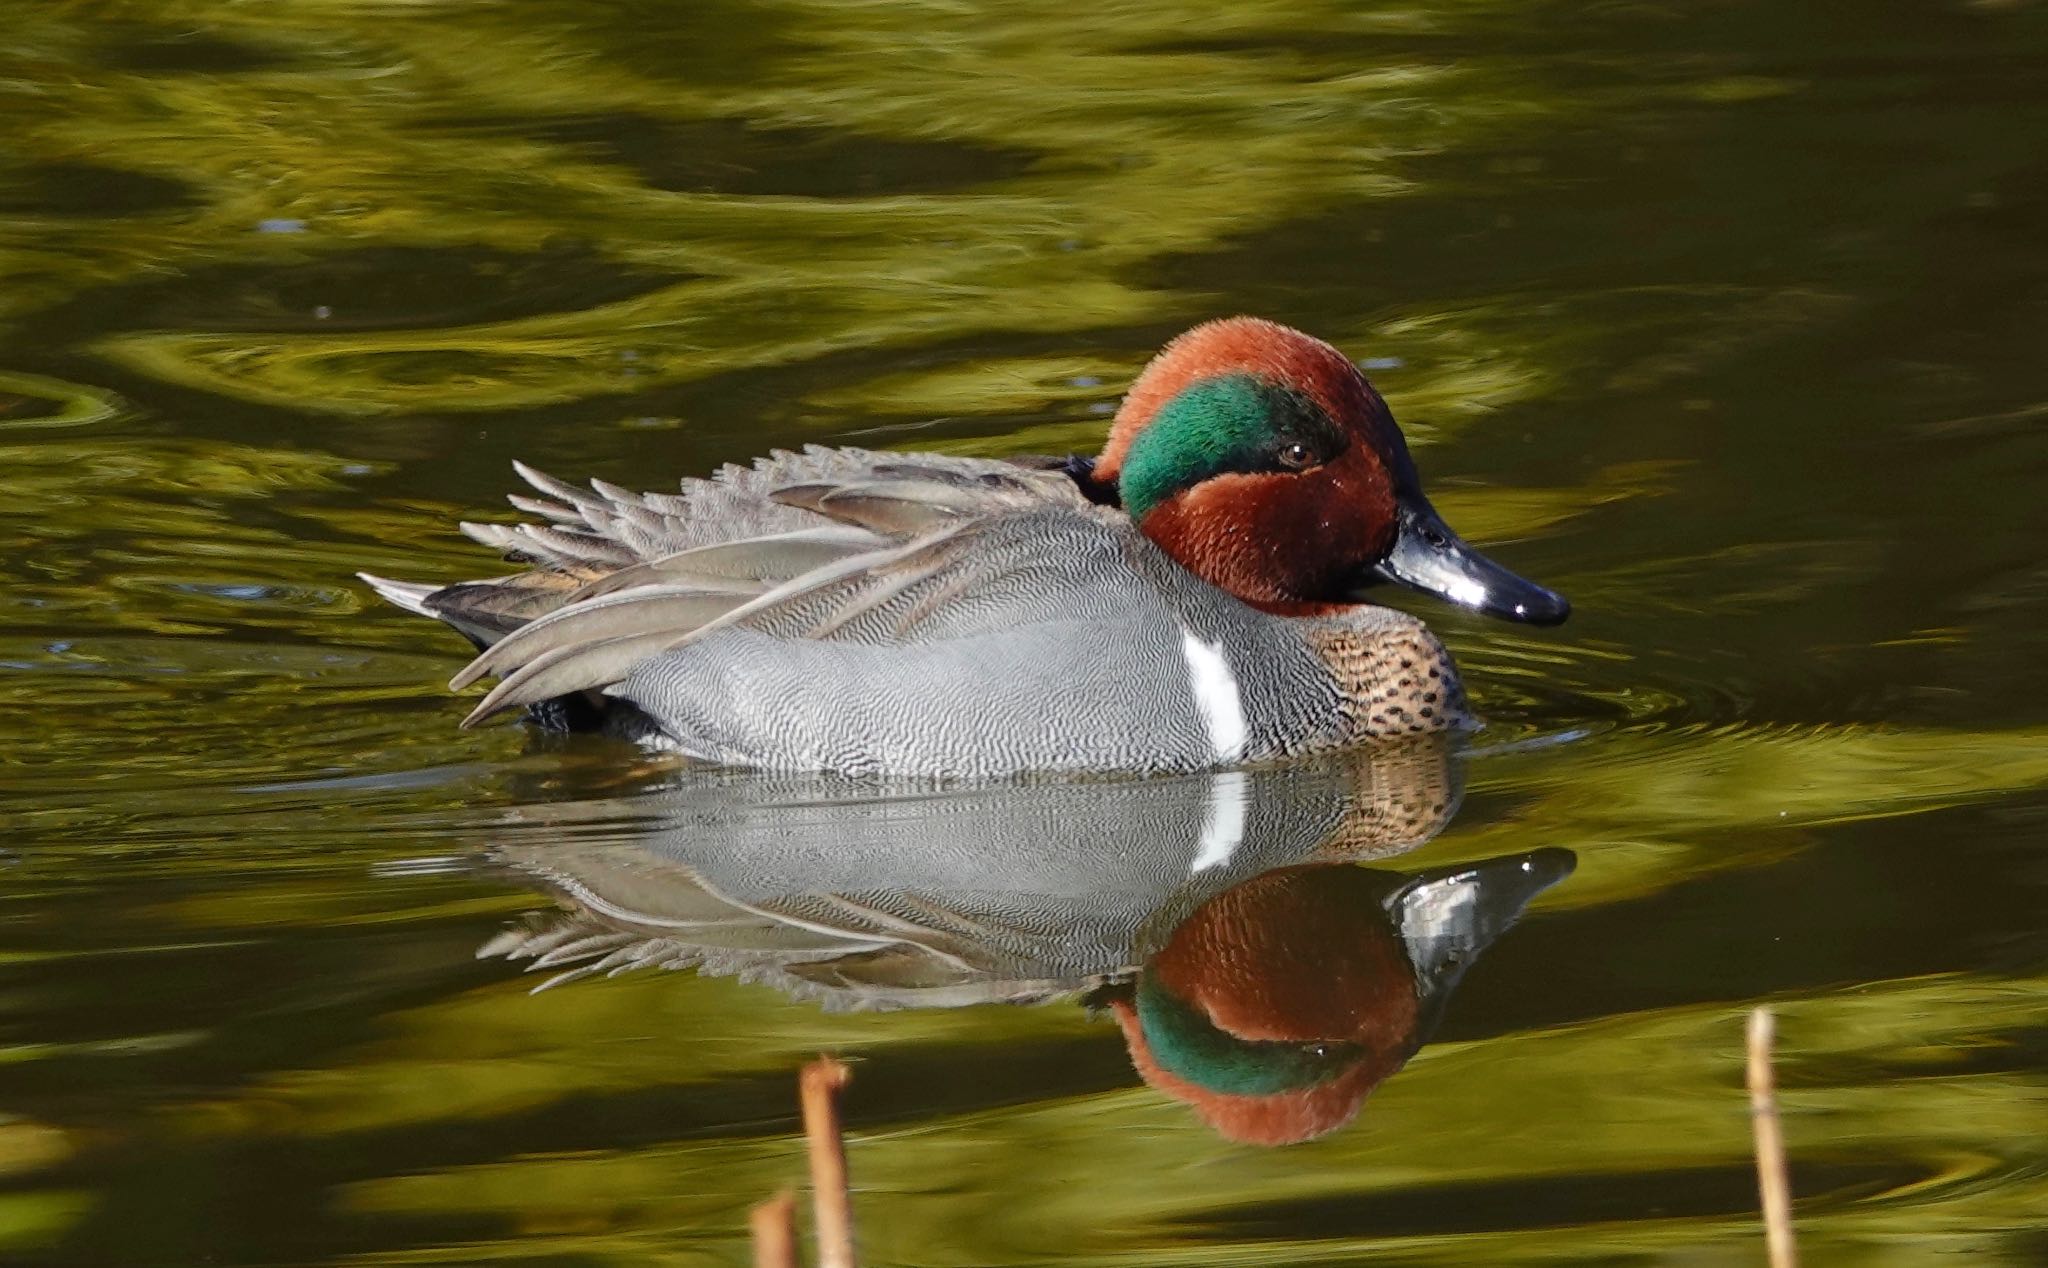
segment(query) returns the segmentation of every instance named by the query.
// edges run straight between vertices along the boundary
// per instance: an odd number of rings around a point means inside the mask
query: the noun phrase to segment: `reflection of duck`
[[[528,959],[559,981],[644,967],[690,968],[757,981],[833,1008],[942,1007],[1080,996],[1111,1009],[1147,1082],[1190,1103],[1230,1137],[1276,1143],[1332,1130],[1425,1039],[1458,976],[1538,891],[1568,873],[1572,856],[1558,849],[1414,876],[1347,865],[1398,854],[1428,840],[1449,820],[1459,793],[1442,737],[1430,736],[1300,767],[1147,780],[941,788],[699,772],[654,797],[524,808],[491,861],[558,894],[564,909],[499,936],[482,953]]]
[[[1135,1064],[1148,1084],[1189,1103],[1224,1136],[1250,1143],[1282,1144],[1319,1136],[1349,1121],[1364,1098],[1425,1042],[1462,972],[1539,892],[1570,874],[1572,854],[1553,849],[1416,875],[1336,865],[1288,867],[1257,876],[1209,900],[1182,921],[1131,982],[1101,993],[1123,1030]]]
[[[644,965],[689,966],[766,981],[834,1007],[931,1006],[1047,997],[1080,991],[1124,975],[1179,917],[1227,887],[1273,868],[1319,858],[1365,858],[1401,852],[1431,838],[1447,821],[1459,794],[1443,736],[1424,737],[1287,768],[1148,779],[943,787],[697,770],[666,792],[616,801],[529,806],[492,856],[567,898],[570,911],[540,928],[510,933],[493,948],[577,975]]]
[[[1441,645],[1414,617],[1362,603],[1364,587],[1389,578],[1505,619],[1554,624],[1569,611],[1563,599],[1490,563],[1455,537],[1430,507],[1393,416],[1353,363],[1328,344],[1272,323],[1239,318],[1198,327],[1170,345],[1131,388],[1101,456],[1039,469],[995,460],[814,448],[684,483],[679,494],[636,494],[601,483],[588,491],[525,472],[550,500],[514,499],[546,524],[466,526],[474,536],[538,567],[516,576],[439,588],[368,579],[390,601],[455,625],[482,650],[453,685],[499,678],[470,720],[524,704],[560,725],[611,729],[698,758],[731,765],[870,774],[987,775],[1024,771],[1192,771],[1319,751],[1367,738],[1455,728],[1465,717],[1455,670]]]

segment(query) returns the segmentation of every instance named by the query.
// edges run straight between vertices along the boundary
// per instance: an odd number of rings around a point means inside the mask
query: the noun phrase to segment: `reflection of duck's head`
[[[1129,986],[1108,1000],[1145,1082],[1189,1104],[1221,1134],[1247,1143],[1283,1144],[1323,1135],[1350,1120],[1367,1094],[1404,1062],[1428,1036],[1451,989],[1473,957],[1505,929],[1536,894],[1570,873],[1572,856],[1550,849],[1414,877],[1344,865],[1292,867],[1258,876],[1206,902],[1177,927]]]

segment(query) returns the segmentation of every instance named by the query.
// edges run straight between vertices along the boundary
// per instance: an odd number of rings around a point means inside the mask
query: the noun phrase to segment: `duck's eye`
[[[1281,448],[1278,455],[1278,462],[1284,467],[1295,470],[1306,469],[1316,464],[1316,454],[1310,446],[1300,440],[1287,443]]]

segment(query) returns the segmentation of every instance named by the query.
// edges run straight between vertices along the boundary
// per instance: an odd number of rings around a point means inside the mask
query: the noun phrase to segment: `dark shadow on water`
[[[1756,1206],[1756,1177],[1753,1167],[1740,1163],[1718,1168],[1691,1168],[1612,1174],[1583,1173],[1551,1177],[1432,1186],[1406,1186],[1388,1194],[1345,1193],[1322,1198],[1265,1202],[1254,1208],[1208,1212],[1198,1223],[1175,1231],[1189,1241],[1237,1242],[1256,1239],[1307,1241],[1358,1237],[1395,1238],[1717,1216],[1746,1217]],[[1926,1182],[1936,1175],[1908,1164],[1840,1163],[1806,1164],[1793,1168],[1795,1189],[1805,1199],[1845,1202]]]
[[[611,261],[587,246],[562,241],[521,253],[486,247],[359,246],[335,250],[309,240],[301,258],[201,266],[176,275],[103,287],[38,315],[37,340],[55,343],[139,330],[279,333],[441,329],[603,307],[690,280],[690,273],[646,269]]]
[[[672,120],[624,113],[602,116],[514,118],[451,118],[424,124],[429,130],[474,131],[516,135],[563,147],[575,155],[630,168],[648,189],[753,196],[840,198],[937,193],[971,188],[1023,174],[1040,157],[1024,149],[984,147],[957,141],[925,141],[863,135],[826,128],[764,127],[726,118]]]
[[[111,68],[148,75],[225,75],[282,69],[292,65],[292,58],[257,45],[181,24],[169,27],[156,27],[143,23],[107,23],[102,27],[104,42],[97,56]]]
[[[115,219],[183,210],[199,204],[199,191],[168,177],[84,161],[40,163],[13,168],[5,187],[0,189],[0,215]]]

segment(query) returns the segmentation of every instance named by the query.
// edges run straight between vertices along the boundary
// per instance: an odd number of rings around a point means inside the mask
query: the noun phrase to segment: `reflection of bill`
[[[1320,762],[1161,779],[934,788],[698,772],[651,796],[523,807],[488,854],[491,865],[555,893],[565,908],[502,934],[485,949],[552,972],[545,984],[657,966],[741,977],[835,1009],[929,1008],[1081,997],[1112,1009],[1147,1082],[1192,1103],[1227,1136],[1274,1142],[1310,1137],[1347,1121],[1363,1096],[1421,1044],[1462,968],[1541,890],[1570,871],[1570,854],[1550,850],[1417,877],[1355,866],[1395,856],[1432,838],[1458,805],[1457,768],[1440,736]]]
[[[1419,876],[1340,865],[1291,867],[1256,877],[1208,901],[1181,923],[1131,982],[1103,989],[1096,999],[1110,1008],[1124,1032],[1134,1063],[1148,1084],[1191,1105],[1220,1134],[1247,1143],[1284,1144],[1320,1136],[1350,1121],[1367,1095],[1424,1044],[1450,992],[1472,959],[1512,923],[1535,894],[1569,875],[1574,857],[1565,850],[1546,850]]]

